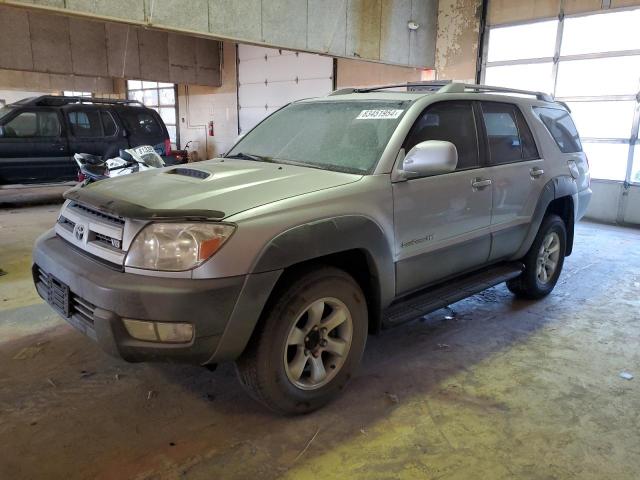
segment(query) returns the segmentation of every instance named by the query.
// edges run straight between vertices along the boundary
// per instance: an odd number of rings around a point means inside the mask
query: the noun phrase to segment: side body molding
[[[545,214],[550,203],[554,200],[563,197],[568,196],[572,197],[578,193],[576,181],[572,177],[563,175],[554,178],[548,181],[543,188],[537,203],[526,237],[519,250],[510,258],[515,259],[522,258],[528,251],[539,229]],[[572,232],[568,232],[571,237],[572,240]]]
[[[278,235],[263,249],[254,266],[253,271],[255,273],[282,269],[298,263],[328,255],[351,250],[361,250],[366,256],[369,268],[379,290],[377,294],[381,308],[386,306],[393,300],[395,293],[395,278],[394,261],[391,242],[393,237],[388,238],[382,228],[372,219],[358,215],[346,215],[316,221],[297,226]]]

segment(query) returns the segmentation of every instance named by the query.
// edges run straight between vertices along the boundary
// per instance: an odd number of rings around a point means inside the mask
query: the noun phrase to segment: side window
[[[117,133],[117,128],[114,120],[111,114],[107,111],[101,111],[101,115],[104,132],[104,136],[113,136]]]
[[[128,129],[137,134],[142,135],[152,135],[159,136],[163,134],[162,129],[157,120],[149,113],[141,109],[134,109],[131,108],[119,110],[119,115],[123,118]]]
[[[36,112],[25,112],[21,113],[13,119],[5,124],[5,137],[22,138],[53,137],[59,136],[61,130],[59,120],[56,112],[52,111],[38,111]]]
[[[580,140],[579,135],[570,115],[566,110],[553,108],[541,107],[534,107],[534,110],[538,115],[554,139],[562,153],[572,153],[582,151],[582,146]]]
[[[489,147],[490,161],[492,165],[516,162],[522,160],[522,145],[517,124],[515,106],[510,104],[497,103],[491,102],[482,102],[482,111]]]
[[[479,161],[477,136],[472,103],[465,101],[448,101],[436,103],[428,107],[415,122],[405,141],[404,147],[406,153],[418,143],[429,140],[438,140],[449,141],[455,145],[458,153],[458,163],[457,170],[461,170],[478,167]]]
[[[91,109],[93,110],[75,110],[68,113],[69,124],[70,124],[72,133],[75,137],[90,138],[94,138],[103,136],[100,120],[99,111]]]
[[[532,160],[540,158],[533,136],[529,127],[521,112],[516,108],[516,115],[518,128],[522,145],[522,160]]]

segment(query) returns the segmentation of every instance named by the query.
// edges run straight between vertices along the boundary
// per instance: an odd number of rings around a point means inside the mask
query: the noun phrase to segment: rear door
[[[490,227],[492,193],[491,182],[482,161],[483,155],[482,145],[478,141],[478,131],[472,101],[444,101],[429,106],[416,121],[405,141],[405,153],[418,143],[429,140],[443,140],[452,142],[456,147],[458,154],[458,165],[455,172],[430,177],[416,178],[393,184],[397,294],[403,294],[477,267],[487,262],[491,246]]]
[[[43,183],[74,180],[76,176],[75,164],[69,153],[67,141],[61,115],[58,109],[47,107],[28,107],[19,109],[2,118],[0,124],[3,128],[0,138],[0,184],[31,183]]]
[[[491,261],[499,260],[512,255],[516,252],[524,240],[539,197],[547,178],[543,169],[544,161],[540,157],[531,132],[518,106],[509,103],[481,101],[481,122],[488,151],[489,175],[493,182],[493,193],[491,223],[492,235]]]

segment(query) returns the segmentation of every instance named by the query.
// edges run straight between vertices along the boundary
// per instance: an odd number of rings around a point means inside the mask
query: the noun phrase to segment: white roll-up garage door
[[[265,117],[289,102],[304,98],[323,96],[331,92],[333,85],[333,58],[311,54],[246,45],[239,45],[238,50],[238,101],[240,133],[245,133]]]

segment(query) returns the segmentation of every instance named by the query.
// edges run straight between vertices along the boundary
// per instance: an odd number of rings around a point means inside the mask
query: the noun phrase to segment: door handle
[[[544,170],[540,168],[535,167],[530,170],[530,176],[533,178],[537,178],[543,175],[544,174]]]
[[[492,184],[492,181],[493,180],[489,179],[475,178],[472,183],[472,187],[475,189],[483,189]]]

